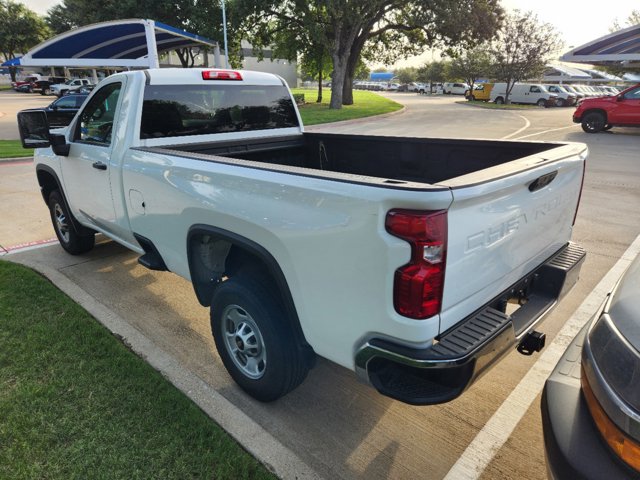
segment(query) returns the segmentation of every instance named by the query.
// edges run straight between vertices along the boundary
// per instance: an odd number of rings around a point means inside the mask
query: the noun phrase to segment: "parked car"
[[[573,122],[581,124],[583,130],[588,133],[596,133],[604,130],[608,130],[615,126],[640,126],[640,84],[627,89],[615,96],[611,96],[585,99],[578,106],[573,115]]]
[[[548,478],[552,480],[561,479],[599,480],[604,479],[628,480],[640,478],[640,302],[640,257],[637,257],[590,322],[574,339],[545,384],[541,405]]]
[[[576,103],[588,96],[585,93],[581,92],[576,89],[571,85],[566,84],[562,84],[562,87],[567,91],[575,96],[576,96]]]
[[[426,90],[428,88],[424,83],[416,82],[412,82],[407,85],[407,91],[412,92],[423,94]]]
[[[51,86],[58,84],[64,83],[69,80],[64,77],[50,77],[44,81],[44,79],[32,82],[32,91],[41,93],[41,95],[47,95],[51,94]]]
[[[64,95],[79,94],[89,94],[95,87],[95,85],[86,85],[79,87],[65,91]]]
[[[448,82],[443,84],[443,93],[446,94],[464,95],[467,90],[469,89],[469,85],[465,83],[454,83]]]
[[[51,92],[59,97],[60,97],[68,90],[92,84],[89,79],[72,79],[60,84],[55,84],[50,86]]]
[[[556,102],[556,107],[570,106],[574,106],[577,102],[577,95],[570,92],[561,85],[557,85],[545,84],[544,87],[551,93],[557,95]]]
[[[75,94],[73,95],[67,95],[59,98],[43,109],[46,112],[49,125],[54,128],[67,126],[81,107],[88,96],[87,94]]]
[[[509,95],[509,100],[513,103],[537,105],[541,107],[550,107],[555,105],[557,96],[551,93],[541,84],[518,83],[513,86]],[[497,104],[503,104],[506,100],[506,83],[495,83],[490,95],[490,100]]]
[[[17,91],[24,92],[31,92],[31,83],[41,79],[40,75],[31,75],[26,77],[22,80],[18,80],[11,83],[13,89]]]
[[[472,101],[490,101],[490,94],[493,88],[494,84],[492,83],[483,83],[481,84],[475,84],[472,93],[469,89],[465,93],[465,99]]]

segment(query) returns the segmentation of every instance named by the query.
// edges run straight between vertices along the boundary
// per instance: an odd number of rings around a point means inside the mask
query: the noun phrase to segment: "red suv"
[[[588,98],[580,102],[576,110],[573,115],[573,122],[581,124],[583,130],[588,133],[596,133],[604,130],[608,130],[615,126],[635,126],[640,127],[640,83],[617,94],[619,95],[602,97]]]

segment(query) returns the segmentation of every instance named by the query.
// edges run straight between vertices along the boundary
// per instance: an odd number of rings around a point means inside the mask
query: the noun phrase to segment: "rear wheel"
[[[51,218],[57,238],[64,250],[73,255],[78,255],[90,251],[93,247],[95,243],[95,234],[80,235],[75,229],[71,222],[71,216],[59,190],[55,190],[50,193],[48,202]]]
[[[306,377],[309,367],[291,329],[286,320],[286,313],[276,292],[269,287],[272,283],[263,275],[250,270],[242,270],[216,288],[212,299],[211,316],[212,333],[220,356],[226,369],[238,385],[250,395],[260,401],[267,402],[280,398],[298,386]]]
[[[546,105],[546,100],[544,99],[539,99],[536,104],[540,107],[545,107]]]
[[[557,98],[555,102],[555,105],[558,107],[564,107],[565,105],[565,100],[561,98]]]
[[[494,103],[499,104],[504,104],[504,100],[503,97],[497,97],[494,102]]]
[[[589,112],[583,116],[581,124],[583,130],[587,133],[597,133],[605,129],[606,122],[603,114],[599,112]]]

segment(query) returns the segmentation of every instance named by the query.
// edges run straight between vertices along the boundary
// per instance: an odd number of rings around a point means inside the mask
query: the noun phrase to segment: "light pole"
[[[225,4],[225,0],[221,0],[222,7],[223,27],[223,38],[224,42],[225,58],[225,68],[229,69],[228,58],[228,53],[227,34],[226,19]]]

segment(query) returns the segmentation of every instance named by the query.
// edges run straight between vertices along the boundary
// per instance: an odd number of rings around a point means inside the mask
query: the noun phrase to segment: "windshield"
[[[148,85],[145,89],[141,123],[140,138],[153,138],[196,135],[293,127],[298,127],[299,123],[291,97],[287,88],[281,85],[227,85]]]

